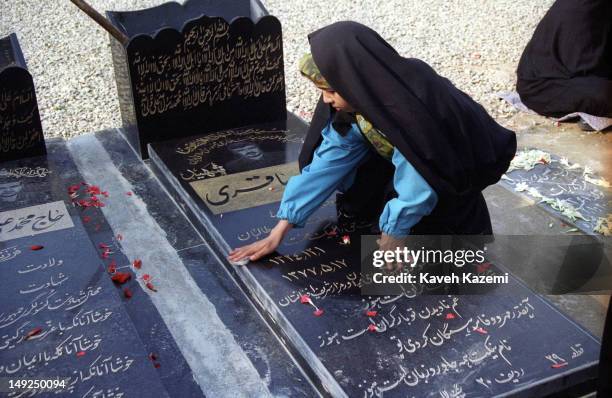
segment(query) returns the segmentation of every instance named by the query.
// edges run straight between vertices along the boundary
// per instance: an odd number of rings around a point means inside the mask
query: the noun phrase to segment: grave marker
[[[16,36],[15,33],[0,39],[0,160],[5,161],[28,157],[45,155],[46,151],[34,85]]]

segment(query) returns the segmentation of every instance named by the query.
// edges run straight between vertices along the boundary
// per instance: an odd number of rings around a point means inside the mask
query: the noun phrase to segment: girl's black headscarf
[[[426,180],[439,196],[439,205],[452,202],[454,198],[469,196],[498,181],[507,168],[516,151],[516,138],[514,133],[498,125],[482,107],[419,59],[403,58],[373,30],[356,22],[337,22],[309,35],[312,56],[322,75],[331,86],[361,114],[386,136]],[[321,131],[334,111],[320,98],[300,156],[300,168],[310,163],[313,153],[321,139]]]

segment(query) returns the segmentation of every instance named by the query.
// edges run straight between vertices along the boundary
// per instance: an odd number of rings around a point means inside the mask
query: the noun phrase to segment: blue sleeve
[[[431,213],[437,203],[438,198],[436,193],[418,172],[405,158],[396,148],[393,154],[392,161],[395,167],[394,182],[393,180],[395,190],[399,196],[387,202],[379,220],[379,226],[381,231],[392,236],[405,236],[409,234],[411,228],[421,220],[421,218]]]
[[[336,190],[344,190],[351,186],[354,180],[357,167],[367,157],[369,149],[356,125],[343,137],[329,123],[322,131],[323,140],[314,153],[312,162],[302,169],[301,174],[290,178],[285,188],[280,206],[276,218],[286,219],[297,227],[303,227],[308,217]]]

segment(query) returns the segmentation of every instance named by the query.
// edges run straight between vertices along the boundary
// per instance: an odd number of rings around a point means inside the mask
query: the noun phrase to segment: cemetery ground
[[[397,296],[361,296],[359,238],[362,226],[338,218],[332,197],[303,229],[295,229],[274,255],[246,266],[231,265],[225,258],[229,248],[255,241],[269,232],[286,178],[296,173],[295,162],[318,94],[296,73],[296,61],[307,49],[306,34],[315,28],[349,16],[374,27],[402,51],[423,58],[482,103],[499,122],[517,133],[519,151],[542,150],[542,159],[507,173],[507,178],[484,190],[496,236],[592,238],[595,242],[608,242],[595,230],[597,219],[609,213],[611,187],[586,181],[612,181],[610,132],[583,132],[575,125],[515,111],[494,96],[495,92],[513,89],[514,67],[532,29],[551,2],[505,1],[446,2],[424,1],[301,3],[273,0],[264,5],[283,25],[287,119],[143,143],[122,128],[108,36],[68,2],[16,1],[1,5],[0,36],[17,30],[37,91],[47,155],[0,162],[0,396],[18,397],[22,393],[6,389],[12,379],[62,379],[52,392],[28,389],[39,396],[128,397],[346,397],[583,396],[593,391],[609,296],[593,294],[541,294],[512,276],[509,283],[480,295],[449,294],[421,295],[418,287]],[[124,9],[158,5],[157,1],[92,0],[97,9]],[[583,214],[576,218],[533,195],[526,185],[542,195],[559,195]],[[502,273],[505,264],[480,263],[477,273]],[[238,117],[248,117],[258,104],[245,102]],[[266,98],[272,108],[280,97],[280,89]],[[231,144],[246,141],[249,147],[236,150]],[[281,37],[271,23],[271,37]]]

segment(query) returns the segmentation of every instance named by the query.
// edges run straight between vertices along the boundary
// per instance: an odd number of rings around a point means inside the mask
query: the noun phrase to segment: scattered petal
[[[81,357],[85,355],[87,353],[84,351],[80,351],[76,353],[77,358],[78,357]]]
[[[561,368],[568,365],[568,363],[566,362],[562,363],[559,363],[551,365],[551,367],[557,369],[557,368]]]
[[[377,315],[377,311],[373,310],[370,310],[366,312],[366,316],[371,317],[375,317]]]
[[[151,278],[152,277],[148,274],[144,274],[142,277],[143,280],[145,281],[149,281]]]
[[[99,248],[104,249],[109,249],[109,246],[107,244],[103,243],[99,243]]]
[[[123,289],[124,296],[128,299],[130,299],[133,295],[132,291],[128,288],[127,287]]]
[[[323,315],[324,311],[325,310],[319,308],[319,309],[316,310],[312,313],[316,316],[319,317]]]
[[[367,329],[368,331],[373,332],[378,331],[378,329],[376,325],[374,324],[370,324]]]
[[[456,317],[455,315],[451,313],[447,313],[445,317],[445,319],[449,320],[451,319],[455,319]]]
[[[117,240],[121,241],[123,238],[122,234],[117,234]]]
[[[310,297],[306,294],[304,294],[300,296],[300,302],[303,304],[307,304],[311,302],[311,301]]]
[[[80,185],[76,184],[78,185],[72,185],[68,187],[68,191],[70,194],[74,193],[80,189]]]
[[[481,327],[478,327],[473,330],[481,334],[488,334],[488,333],[485,329]]]
[[[118,284],[123,284],[127,282],[127,281],[131,279],[131,274],[126,272],[116,272],[111,278],[113,282],[117,283]]]
[[[87,216],[85,216],[82,218],[83,222],[87,223],[91,221],[91,217]]]
[[[40,250],[44,248],[44,246],[40,245],[32,245],[30,248],[31,250],[36,251]]]
[[[137,259],[133,261],[133,265],[136,269],[140,269],[142,265],[142,261],[139,259]]]
[[[161,364],[160,366],[160,363],[156,362],[155,364],[154,362],[154,367],[156,368],[160,368]]]
[[[129,191],[127,192],[126,193],[127,196],[131,196],[134,194],[130,191]]]
[[[35,336],[41,333],[42,332],[42,328],[38,327],[29,331],[24,338],[24,340],[27,340],[34,336]]]
[[[148,356],[151,361],[156,361],[157,359],[157,355],[153,353],[150,353]]]
[[[476,267],[477,274],[478,273],[482,273],[489,269],[491,265],[491,264],[487,262],[487,263],[478,264]]]
[[[157,292],[157,290],[151,282],[147,282],[145,285],[148,289],[152,291]]]
[[[111,274],[111,275],[116,273],[116,265],[113,263],[112,263],[108,266],[108,270],[107,268],[109,274]]]
[[[350,244],[351,243],[350,238],[350,236],[348,235],[344,235],[342,238],[342,243],[346,245]]]

